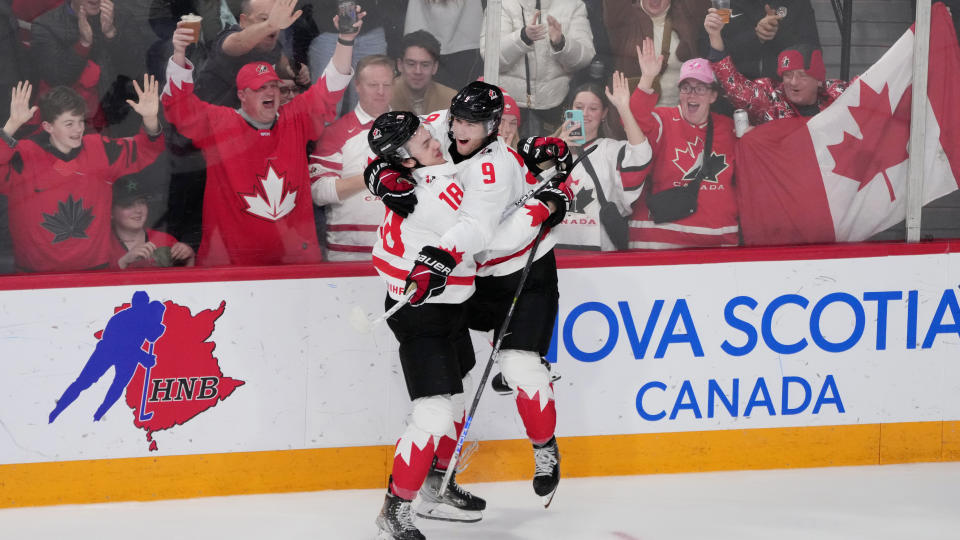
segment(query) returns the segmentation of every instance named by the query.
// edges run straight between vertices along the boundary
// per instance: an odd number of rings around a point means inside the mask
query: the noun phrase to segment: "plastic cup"
[[[724,24],[728,24],[730,21],[731,10],[730,5],[730,0],[712,0],[714,9],[716,9],[717,13],[721,18]]]
[[[198,43],[202,26],[202,17],[198,15],[190,13],[182,16],[181,21],[185,23],[185,27],[191,28],[193,31],[192,43]]]

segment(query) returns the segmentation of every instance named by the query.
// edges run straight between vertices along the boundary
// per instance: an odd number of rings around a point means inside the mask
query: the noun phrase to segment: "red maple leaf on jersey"
[[[907,148],[910,126],[910,111],[912,87],[908,88],[901,97],[895,111],[891,112],[889,102],[889,88],[886,83],[879,94],[861,80],[860,106],[848,108],[859,127],[863,138],[859,139],[846,131],[843,139],[839,144],[827,146],[836,163],[833,172],[861,183],[858,191],[862,189],[879,174],[882,174],[889,190],[891,202],[895,200],[894,188],[885,170],[901,163],[909,158]]]

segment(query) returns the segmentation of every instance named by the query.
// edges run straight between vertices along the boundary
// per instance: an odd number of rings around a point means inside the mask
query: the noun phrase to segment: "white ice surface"
[[[839,539],[960,540],[960,463],[616,477],[562,480],[552,507],[544,511],[528,482],[470,484],[469,489],[488,499],[489,507],[480,523],[460,524],[421,520],[417,523],[429,539],[478,539],[749,540]],[[142,503],[118,503],[0,510],[0,538],[7,540],[79,539],[116,540],[268,539],[273,540],[330,539],[373,539],[376,533],[373,522],[383,499],[383,489],[206,498]]]

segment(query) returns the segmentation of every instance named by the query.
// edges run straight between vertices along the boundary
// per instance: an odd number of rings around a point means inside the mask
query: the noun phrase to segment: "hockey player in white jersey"
[[[419,201],[412,213],[405,208],[387,212],[373,248],[373,264],[388,286],[387,310],[403,297],[410,283],[417,285],[416,308],[407,304],[386,321],[400,344],[400,359],[412,407],[407,426],[397,442],[389,486],[377,523],[382,539],[424,539],[413,522],[412,512],[425,518],[455,521],[479,521],[486,502],[457,485],[454,474],[442,498],[438,492],[464,422],[464,393],[469,387],[469,370],[476,364],[467,324],[464,301],[473,294],[476,267],[471,258],[461,260],[456,249],[441,253],[437,246],[442,234],[456,224],[463,191],[456,177],[456,168],[443,157],[439,143],[411,112],[387,112],[375,120],[368,136],[370,147],[381,159],[370,166],[374,171],[388,167],[415,183],[406,183],[399,174],[374,175],[386,182],[395,182]],[[442,283],[431,278],[436,271],[446,276]]]
[[[548,351],[558,304],[557,275],[549,229],[562,221],[569,199],[560,186],[550,186],[537,196],[537,203],[520,210],[527,221],[523,227],[515,227],[516,220],[501,221],[505,211],[538,181],[525,167],[521,157],[496,136],[503,107],[503,95],[498,87],[482,82],[473,82],[462,89],[453,100],[450,110],[429,115],[424,121],[447,129],[448,143],[446,149],[457,169],[464,193],[457,223],[442,236],[431,255],[441,265],[425,267],[432,283],[442,284],[457,263],[451,253],[461,253],[464,260],[472,257],[477,263],[476,293],[467,301],[467,312],[471,329],[498,332],[520,283],[521,270],[537,234],[545,234],[515,307],[515,312],[504,338],[499,358],[503,376],[514,390],[518,411],[534,450],[535,471],[533,483],[535,492],[549,500],[559,483],[559,453],[555,437],[556,411],[550,373],[540,360]],[[401,201],[407,205],[417,202],[410,189],[395,189],[397,182],[380,182],[368,175],[367,185],[388,207]],[[571,157],[554,153],[561,170],[569,167]],[[566,178],[562,173],[556,183]],[[377,174],[385,179],[384,170]]]

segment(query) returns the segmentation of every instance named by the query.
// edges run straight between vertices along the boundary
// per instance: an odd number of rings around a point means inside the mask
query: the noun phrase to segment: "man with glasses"
[[[834,102],[848,87],[849,81],[827,79],[821,49],[806,42],[788,47],[778,54],[776,71],[780,81],[769,78],[750,80],[740,73],[726,50],[722,34],[724,23],[714,8],[710,8],[704,20],[704,27],[709,37],[710,49],[708,56],[713,68],[725,91],[727,99],[734,107],[747,110],[752,126],[778,119],[802,116],[806,117],[813,116]]]
[[[653,149],[653,160],[642,173],[623,180],[626,190],[643,184],[643,194],[636,204],[630,222],[630,248],[657,249],[733,246],[739,243],[738,209],[734,189],[734,136],[732,119],[710,111],[711,105],[717,100],[719,86],[708,61],[702,58],[695,58],[682,63],[678,85],[679,105],[674,107],[656,107],[658,96],[653,90],[653,82],[662,67],[663,57],[656,49],[653,40],[645,38],[638,58],[642,75],[631,99],[630,108]],[[688,201],[681,197],[671,202],[674,207],[684,202],[692,204],[683,216],[664,219],[664,215],[650,210],[658,207],[651,203],[658,199],[662,201],[667,190],[693,190]]]
[[[451,100],[456,94],[455,90],[434,81],[439,65],[438,60],[441,48],[439,41],[431,34],[423,29],[404,35],[402,42],[402,57],[397,60],[397,69],[400,74],[396,81],[394,95],[391,103],[393,110],[407,110],[422,115],[449,107]]]

